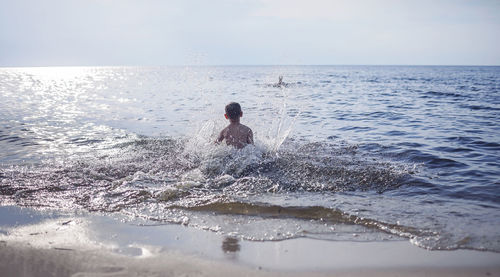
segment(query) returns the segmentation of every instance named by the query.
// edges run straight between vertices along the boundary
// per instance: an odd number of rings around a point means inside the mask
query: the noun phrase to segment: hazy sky
[[[139,0],[0,0],[0,66],[98,65],[172,65],[195,64],[225,65],[254,64],[393,64],[500,65],[500,1],[495,0],[330,0]]]

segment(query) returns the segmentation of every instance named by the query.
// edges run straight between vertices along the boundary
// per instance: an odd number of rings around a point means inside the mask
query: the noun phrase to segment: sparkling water
[[[138,218],[152,224],[176,223],[250,240],[277,240],[299,237],[309,237],[328,240],[354,240],[361,241],[409,239],[413,244],[430,249],[477,249],[500,251],[500,124],[500,67],[349,66],[232,66],[225,67],[93,67],[1,68],[0,74],[0,204],[78,212],[82,210],[126,217],[131,222]],[[240,150],[214,143],[218,133],[228,123],[224,118],[224,106],[231,101],[239,102],[243,110],[242,123],[253,129],[256,144]],[[280,74],[285,83],[277,84]]]

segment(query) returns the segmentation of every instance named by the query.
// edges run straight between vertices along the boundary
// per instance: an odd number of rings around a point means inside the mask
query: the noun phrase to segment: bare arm
[[[253,133],[251,129],[249,129],[247,140],[247,143],[250,144],[254,144]]]
[[[225,136],[224,137],[224,133],[225,129],[223,129],[220,133],[216,141],[214,142],[219,143],[223,141]]]

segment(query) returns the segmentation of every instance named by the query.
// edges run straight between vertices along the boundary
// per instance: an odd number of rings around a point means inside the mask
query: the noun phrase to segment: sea
[[[419,247],[432,250],[471,249],[500,252],[500,67],[464,66],[178,66],[174,67],[40,67],[0,68],[0,205],[69,213],[87,213],[118,217],[127,224],[158,225],[176,224],[250,241],[274,241],[306,237],[319,240],[364,242],[406,240]],[[224,116],[224,106],[230,102],[240,102],[243,112],[241,122],[253,130],[255,143],[239,150],[226,145],[214,143],[219,133],[228,123]],[[283,76],[283,83],[278,83],[279,76]]]

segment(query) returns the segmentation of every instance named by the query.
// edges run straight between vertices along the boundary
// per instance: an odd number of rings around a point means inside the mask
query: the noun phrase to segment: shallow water
[[[279,240],[297,237],[310,237],[328,240],[349,240],[370,241],[409,239],[416,245],[431,249],[453,249],[462,248],[500,251],[499,167],[500,67],[287,66],[283,67],[176,67],[166,68],[136,67],[0,68],[0,204],[64,210],[116,214],[133,221],[138,218],[152,224],[171,222],[214,231],[250,240]],[[224,105],[231,101],[241,102],[244,114],[242,122],[253,129],[257,144],[239,151],[212,142],[226,123],[223,116]],[[279,75],[284,75],[285,87],[273,86]]]

